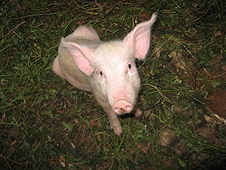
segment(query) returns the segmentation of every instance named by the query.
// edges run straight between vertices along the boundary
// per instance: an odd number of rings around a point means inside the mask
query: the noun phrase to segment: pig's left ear
[[[135,54],[135,58],[142,59],[144,59],[146,56],[149,49],[150,43],[151,28],[153,24],[156,20],[157,15],[158,14],[154,13],[149,21],[143,22],[139,24],[124,38],[123,42],[128,46],[134,50]]]
[[[82,46],[78,44],[72,42],[68,42],[63,38],[62,38],[60,46],[67,48],[70,52],[78,68],[85,74],[89,76],[93,73],[94,69],[92,65],[92,63],[93,51],[90,49]]]

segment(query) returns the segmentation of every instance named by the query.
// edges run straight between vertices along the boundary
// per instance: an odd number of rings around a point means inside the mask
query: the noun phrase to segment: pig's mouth
[[[120,100],[116,101],[112,107],[113,110],[116,114],[120,115],[124,113],[130,113],[133,109],[133,105],[129,102],[125,100]]]

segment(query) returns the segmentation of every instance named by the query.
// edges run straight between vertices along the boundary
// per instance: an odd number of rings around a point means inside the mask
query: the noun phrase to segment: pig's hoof
[[[110,125],[111,129],[113,129],[115,134],[119,136],[121,136],[119,135],[123,132],[122,127],[119,122],[114,122],[113,124],[110,120]]]
[[[114,132],[117,136],[120,136],[123,131],[122,128],[113,128]]]

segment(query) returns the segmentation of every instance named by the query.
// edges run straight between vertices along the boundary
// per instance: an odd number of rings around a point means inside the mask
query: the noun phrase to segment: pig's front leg
[[[115,134],[119,136],[120,136],[120,135],[123,131],[122,132],[122,128],[117,115],[116,115],[112,109],[112,108],[109,103],[103,100],[102,100],[98,97],[96,97],[96,98],[98,102],[102,107],[107,114],[108,114],[110,123],[110,127],[113,129]]]
[[[112,111],[106,113],[108,114],[111,128],[113,129],[115,134],[119,136],[120,136],[120,135],[123,131],[122,132],[122,128],[117,115]]]

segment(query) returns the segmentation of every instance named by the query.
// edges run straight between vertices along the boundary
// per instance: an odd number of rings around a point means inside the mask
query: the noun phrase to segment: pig
[[[91,27],[83,25],[79,27],[71,34],[64,38],[62,38],[58,49],[58,54],[53,63],[53,72],[62,78],[67,80],[70,84],[79,89],[93,93],[97,101],[107,114],[108,114],[110,122],[110,126],[114,131],[115,134],[119,136],[123,131],[119,121],[118,116],[126,113],[130,113],[133,109],[138,95],[141,83],[140,78],[135,63],[135,59],[144,60],[149,50],[150,42],[151,28],[155,21],[158,14],[154,13],[149,21],[145,21],[137,25],[130,33],[125,36],[123,40],[119,40],[104,42],[101,41],[96,31]]]

